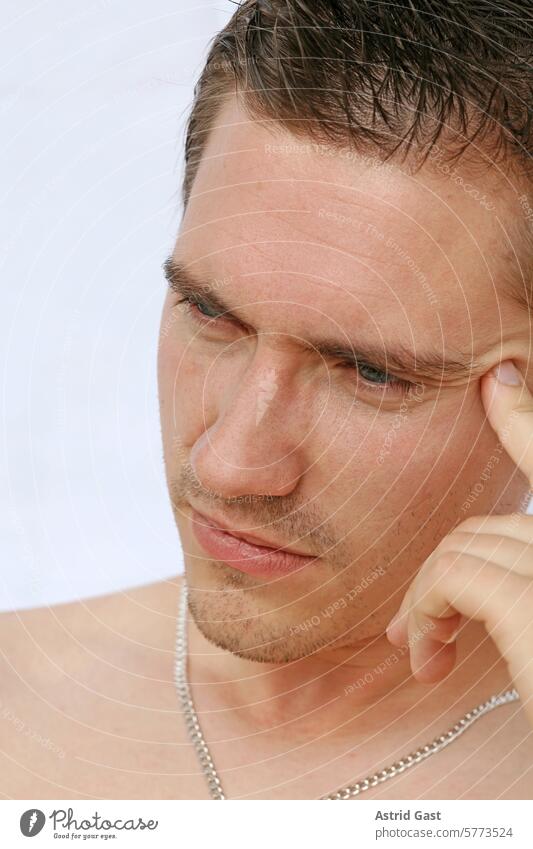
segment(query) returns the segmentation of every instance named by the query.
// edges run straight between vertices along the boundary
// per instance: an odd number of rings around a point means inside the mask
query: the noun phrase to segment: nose
[[[225,403],[214,423],[198,438],[191,451],[190,460],[196,476],[203,487],[223,497],[236,497],[242,495],[265,495],[280,496],[289,494],[296,488],[304,470],[302,404],[298,402],[290,374],[271,362],[250,365],[244,379]]]

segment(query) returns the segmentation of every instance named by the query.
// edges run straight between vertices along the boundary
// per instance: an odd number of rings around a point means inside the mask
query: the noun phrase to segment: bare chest
[[[7,798],[100,798],[209,799],[206,779],[187,734],[174,695],[157,707],[135,705],[132,693],[124,704],[107,703],[87,695],[82,705],[64,704],[13,707],[0,724],[0,792]],[[533,733],[520,718],[504,723],[494,716],[485,718],[486,724],[467,732],[443,750],[402,773],[361,793],[356,799],[533,799]],[[211,751],[228,799],[315,799],[366,778],[406,754],[381,741],[378,749],[369,747],[330,751],[323,745],[282,747],[237,735],[218,735],[226,742],[212,744]]]

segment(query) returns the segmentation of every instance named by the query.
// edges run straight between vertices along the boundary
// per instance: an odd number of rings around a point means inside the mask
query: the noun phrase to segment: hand
[[[422,566],[406,592],[399,610],[387,627],[388,640],[395,646],[409,644],[411,669],[417,681],[432,683],[444,678],[453,668],[456,658],[455,638],[464,618],[482,621],[506,663],[527,715],[533,727],[533,515],[517,513],[510,515],[470,516],[443,539]],[[482,377],[481,394],[488,419],[506,450],[533,486],[533,397],[512,361],[506,361],[499,366],[500,379],[496,376],[498,366]]]

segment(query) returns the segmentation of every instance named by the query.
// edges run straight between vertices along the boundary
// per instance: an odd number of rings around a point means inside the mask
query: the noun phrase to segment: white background
[[[236,8],[230,0],[99,0],[53,0],[32,5],[24,0],[3,0],[0,24],[0,436],[0,610],[37,606],[105,593],[162,579],[183,570],[182,557],[164,483],[156,392],[156,345],[160,311],[165,288],[160,265],[171,250],[180,220],[183,134],[195,82],[203,64],[209,42]]]
[[[0,609],[31,607],[112,591],[161,579],[182,570],[182,558],[164,483],[156,392],[156,340],[164,287],[161,264],[171,249],[179,223],[183,132],[194,83],[204,60],[208,42],[236,8],[227,0],[164,0],[54,1],[31,4],[22,0],[2,0],[0,46],[0,363],[2,367],[0,483]]]

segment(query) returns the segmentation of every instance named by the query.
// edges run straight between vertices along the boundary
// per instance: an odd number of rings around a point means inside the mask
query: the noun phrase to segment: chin
[[[295,615],[290,606],[278,607],[262,603],[262,591],[269,589],[257,585],[257,581],[223,564],[213,563],[213,570],[206,568],[207,563],[187,570],[189,612],[201,634],[211,643],[221,649],[248,660],[263,663],[289,663],[308,656],[326,647],[331,648],[335,642],[335,635],[323,633],[324,628],[295,629],[294,622],[303,620],[301,614]]]
[[[249,661],[278,664],[289,663],[309,656],[324,646],[319,643],[313,643],[309,640],[297,640],[290,635],[273,633],[260,624],[254,627],[253,620],[227,621],[223,622],[210,620],[205,617],[208,612],[205,608],[210,607],[200,602],[197,607],[195,599],[189,598],[189,610],[199,630],[208,641],[219,648]]]

